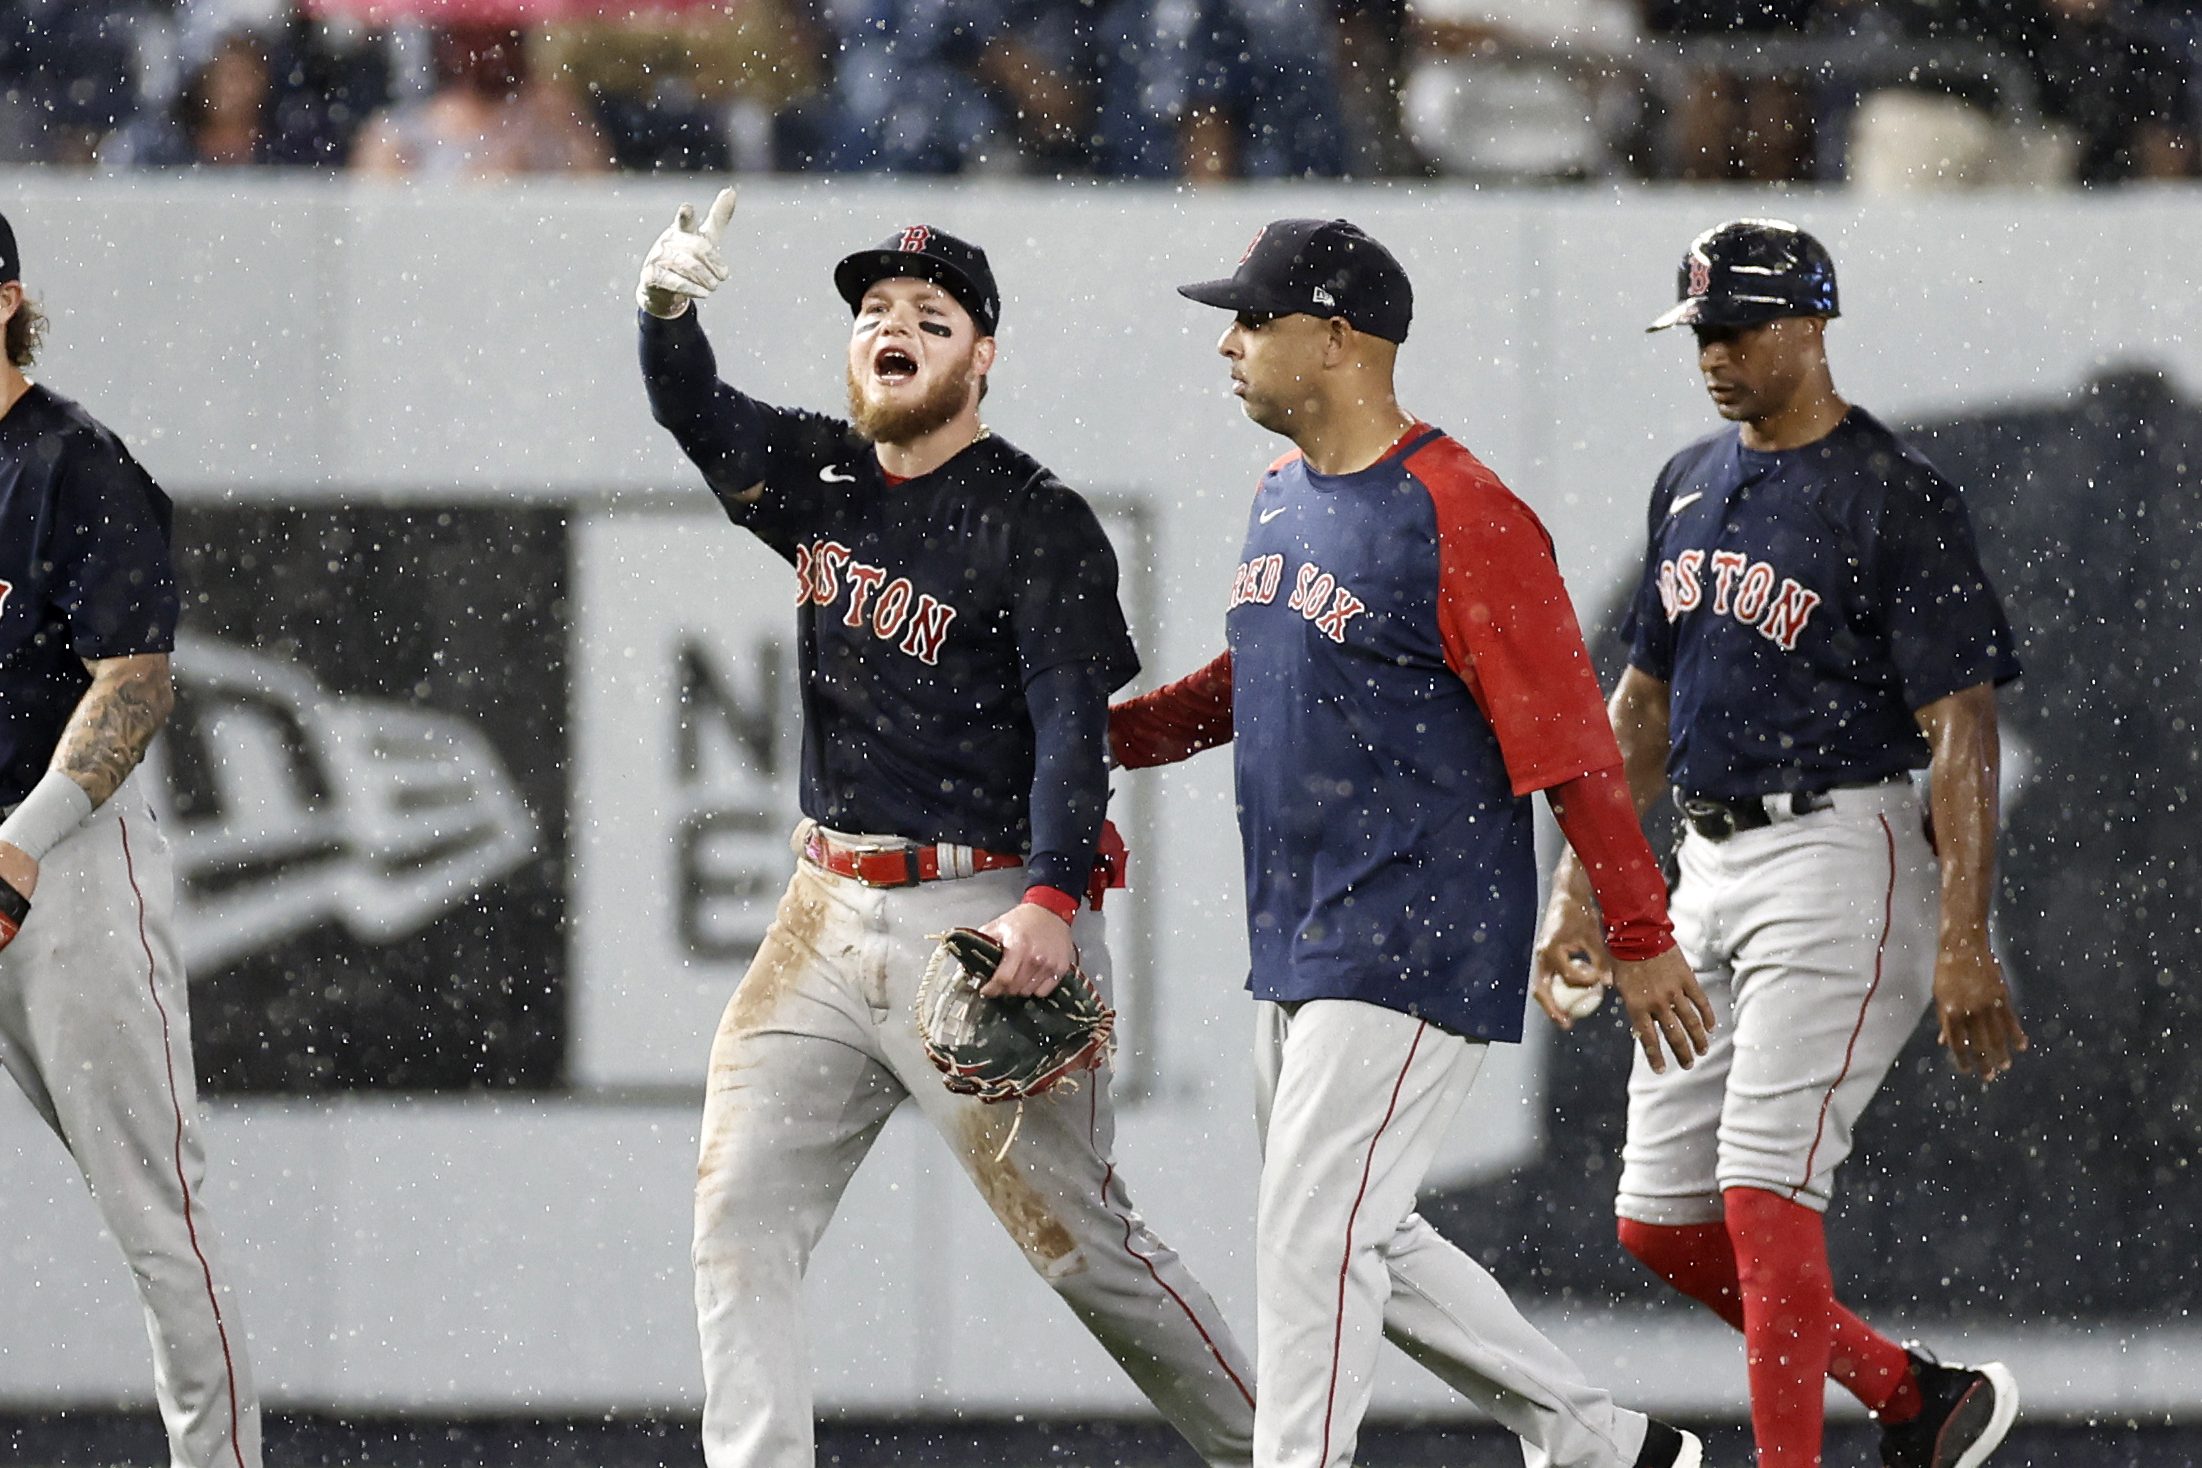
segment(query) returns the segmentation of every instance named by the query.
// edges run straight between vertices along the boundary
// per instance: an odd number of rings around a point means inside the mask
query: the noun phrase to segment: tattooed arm
[[[0,880],[28,899],[35,892],[42,856],[93,810],[108,800],[138,763],[173,707],[174,693],[167,653],[152,653],[86,661],[94,682],[79,701],[61,735],[45,778],[0,826]]]
[[[95,809],[106,802],[141,760],[149,744],[169,716],[175,700],[168,653],[151,653],[85,661],[95,680],[79,702],[58,743],[50,766],[82,787]]]

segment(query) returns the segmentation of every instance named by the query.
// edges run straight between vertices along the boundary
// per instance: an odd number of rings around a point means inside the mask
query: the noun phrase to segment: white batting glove
[[[682,204],[672,225],[658,238],[644,260],[636,297],[642,310],[664,319],[673,319],[689,308],[690,301],[704,299],[730,276],[718,245],[735,209],[736,191],[729,187],[718,194],[699,229],[692,205]]]

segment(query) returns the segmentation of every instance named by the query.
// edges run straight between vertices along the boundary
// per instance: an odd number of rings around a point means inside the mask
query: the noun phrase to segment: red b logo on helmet
[[[1266,232],[1266,225],[1252,238],[1242,254],[1238,263],[1243,264],[1254,252]]]
[[[1710,281],[1710,267],[1709,262],[1700,257],[1692,256],[1688,262],[1688,278],[1687,295],[1694,297],[1702,297],[1709,293]]]
[[[899,249],[904,252],[923,252],[929,242],[931,232],[929,226],[919,225],[907,226],[902,234]]]

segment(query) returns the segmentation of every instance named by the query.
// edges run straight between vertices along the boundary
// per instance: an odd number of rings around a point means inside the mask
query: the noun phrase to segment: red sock
[[[1619,1238],[1624,1248],[1677,1290],[1707,1306],[1738,1331],[1744,1330],[1744,1320],[1734,1247],[1725,1222],[1663,1227],[1625,1218],[1619,1222]],[[1889,1424],[1910,1420],[1922,1407],[1905,1349],[1879,1334],[1837,1300],[1830,1316],[1832,1332],[1829,1376]]]
[[[1619,1239],[1625,1249],[1674,1288],[1703,1304],[1740,1332],[1745,1327],[1733,1245],[1724,1222],[1662,1227],[1623,1217],[1619,1222]]]
[[[1832,1287],[1821,1216],[1811,1209],[1760,1189],[1732,1188],[1723,1194],[1730,1235],[1735,1247],[1743,1312],[1752,1418],[1759,1468],[1820,1468],[1824,1427],[1823,1386],[1832,1354]]]

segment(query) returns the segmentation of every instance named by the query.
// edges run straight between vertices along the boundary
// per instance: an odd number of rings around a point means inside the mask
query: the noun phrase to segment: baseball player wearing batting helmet
[[[1698,236],[1682,260],[1677,304],[1652,325],[1692,327],[1704,386],[1728,426],[1669,460],[1653,488],[1644,574],[1625,629],[1633,650],[1609,708],[1639,810],[1671,783],[1685,820],[1674,906],[1676,932],[1721,1020],[1706,1060],[1684,1075],[1634,1071],[1618,1204],[1621,1242],[1651,1269],[1743,1331],[1760,1468],[1805,1468],[1821,1461],[1823,1377],[1832,1377],[1878,1416],[1887,1468],[1976,1468],[2000,1445],[2016,1412],[2016,1387],[2004,1366],[1948,1366],[1878,1335],[1835,1298],[1821,1219],[1860,1116],[1930,1002],[1955,1065],[1985,1081],[2003,1072],[2027,1042],[1988,937],[1997,823],[1997,686],[2018,675],[2011,627],[1982,569],[1962,498],[1912,447],[1834,390],[1823,335],[1839,308],[1833,263],[1817,239],[1786,222],[1738,219]],[[1606,951],[1577,864],[1562,859],[1539,945],[1537,998],[1565,1029],[1553,982],[1602,983]],[[1930,770],[1927,810],[1910,774]]]
[[[646,259],[640,290],[642,366],[654,414],[699,468],[731,518],[791,563],[795,573],[803,719],[801,859],[766,937],[726,1011],[711,1054],[696,1200],[694,1267],[707,1387],[703,1440],[712,1468],[788,1468],[814,1461],[800,1293],[807,1261],[850,1177],[891,1112],[912,1100],[940,1132],[1034,1267],[1210,1464],[1251,1462],[1252,1372],[1204,1288],[1137,1215],[1111,1157],[1113,1115],[1106,1067],[1012,1109],[949,1091],[924,1054],[913,1003],[938,934],[969,925],[999,940],[1004,953],[987,993],[1044,994],[1074,962],[1105,987],[1108,957],[1099,904],[1117,846],[1104,822],[1107,700],[1138,668],[1118,598],[1117,561],[1091,508],[1049,470],[981,425],[978,407],[995,353],[1000,300],[985,252],[932,226],[914,225],[839,262],[833,280],[855,316],[847,348],[848,420],[763,404],[721,381],[693,305],[729,277],[719,242],[734,205],[727,190],[699,228],[686,208]]]
[[[1520,1436],[1531,1461],[1563,1468],[1697,1468],[1697,1439],[1620,1407],[1518,1313],[1498,1282],[1415,1213],[1415,1199],[1440,1138],[1456,1122],[1489,1045],[1521,1036],[1536,893],[1530,795],[1540,789],[1593,872],[1648,1067],[1664,1069],[1663,1044],[1686,1068],[1705,1047],[1709,1011],[1671,937],[1658,868],[1637,822],[1582,638],[1544,527],[1465,447],[1399,408],[1392,373],[1413,309],[1408,276],[1384,248],[1345,220],[1289,219],[1267,225],[1230,278],[1183,288],[1190,298],[1234,313],[1219,345],[1249,418],[1295,443],[1259,481],[1229,602],[1228,651],[1206,668],[1113,710],[1111,743],[1124,766],[1163,764],[1227,741],[1234,744],[1257,1021],[1257,1121],[1264,1145],[1258,1208],[1257,1461],[1265,1468],[1336,1468],[1351,1463],[1384,1336]]]
[[[174,1463],[182,1468],[256,1468],[260,1461],[259,1415],[227,1274],[220,1265],[207,1215],[185,980],[174,930],[170,850],[133,772],[174,703],[169,663],[180,607],[170,558],[170,501],[118,438],[76,403],[27,379],[44,321],[24,292],[13,228],[0,218],[0,314],[5,316],[6,361],[0,364],[0,812],[0,1062],[74,1157],[138,1284],[154,1352],[155,1388]]]

